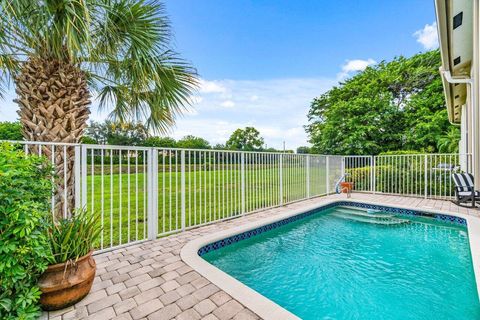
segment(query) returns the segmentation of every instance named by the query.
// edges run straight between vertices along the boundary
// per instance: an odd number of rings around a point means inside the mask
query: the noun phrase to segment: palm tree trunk
[[[31,57],[24,64],[15,81],[18,99],[14,100],[20,105],[18,113],[23,127],[23,134],[25,139],[31,141],[70,143],[78,143],[86,126],[89,115],[90,96],[85,75],[78,67],[67,62],[51,59],[44,59]],[[56,147],[53,157],[55,174],[57,178],[55,197],[55,214],[57,218],[70,215],[74,206],[74,147],[60,148]],[[53,149],[45,146],[42,150],[42,154],[51,159]],[[39,152],[37,148],[32,148],[34,152]]]

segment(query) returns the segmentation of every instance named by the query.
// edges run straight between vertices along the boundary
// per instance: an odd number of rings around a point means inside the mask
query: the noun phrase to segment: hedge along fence
[[[349,174],[348,180],[354,182],[354,191],[362,191],[404,195],[448,199],[454,197],[454,183],[451,176],[455,172],[460,172],[460,167],[459,163],[460,157],[457,155],[411,155],[407,156],[384,156],[376,157],[374,172],[374,177],[372,171],[374,167],[368,166],[346,169],[345,172]]]
[[[425,170],[413,170],[406,168],[396,168],[392,166],[375,166],[375,185],[373,190],[370,180],[372,176],[372,168],[370,167],[347,169],[346,172],[350,174],[349,180],[354,183],[354,191],[372,191],[384,193],[411,195],[424,195],[425,189]],[[433,194],[440,193],[441,188],[435,189],[435,183],[433,183],[434,190],[432,190]],[[430,189],[430,184],[427,185]]]

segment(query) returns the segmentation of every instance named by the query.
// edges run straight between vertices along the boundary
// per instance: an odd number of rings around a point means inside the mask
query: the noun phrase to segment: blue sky
[[[303,129],[310,101],[343,79],[373,63],[391,59],[399,54],[408,56],[437,46],[433,0],[376,1],[252,0],[166,0],[165,6],[172,23],[175,36],[173,45],[182,56],[196,67],[202,79],[200,89],[192,98],[193,108],[179,120],[170,135],[176,138],[191,134],[204,137],[213,144],[224,143],[232,131],[239,127],[254,126],[259,129],[268,146],[280,148],[284,140],[288,149],[307,144],[307,137]],[[0,120],[15,120],[15,105],[10,101],[5,101],[4,107],[0,109]],[[91,118],[98,120],[105,118],[105,114],[98,113],[94,102]],[[13,90],[6,98],[12,100]]]

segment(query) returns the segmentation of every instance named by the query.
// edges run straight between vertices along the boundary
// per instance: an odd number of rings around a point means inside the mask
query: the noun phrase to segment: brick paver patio
[[[165,320],[172,319],[185,320],[189,319],[222,320],[232,319],[239,320],[259,319],[259,317],[223,291],[203,277],[183,262],[180,257],[181,248],[192,239],[214,232],[264,218],[294,208],[299,208],[306,205],[320,204],[333,199],[345,199],[345,195],[333,195],[295,203],[279,208],[270,209],[227,221],[201,227],[185,232],[100,254],[95,256],[97,264],[97,273],[92,290],[88,296],[78,304],[67,309],[43,314],[42,319],[102,319],[122,319],[129,320],[136,319]],[[478,216],[479,210],[461,208],[448,201],[392,196],[354,193],[351,199],[369,201],[402,207],[459,212]]]

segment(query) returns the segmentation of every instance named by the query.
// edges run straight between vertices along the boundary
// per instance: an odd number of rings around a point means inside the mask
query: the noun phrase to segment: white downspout
[[[452,77],[450,71],[445,70],[440,66],[440,72],[447,82],[453,84],[457,83],[462,84],[466,84],[469,91],[469,95],[471,107],[471,129],[472,133],[471,137],[472,141],[472,148],[471,152],[472,156],[472,161],[475,157],[476,153],[476,147],[477,149],[476,142],[477,138],[474,133],[475,123],[476,112],[475,103],[475,96],[473,90],[473,86],[474,82],[472,78],[464,78]],[[471,166],[473,175],[476,177],[476,165],[475,163]],[[474,162],[478,161],[480,159],[475,159]],[[477,183],[474,184],[477,185]]]

